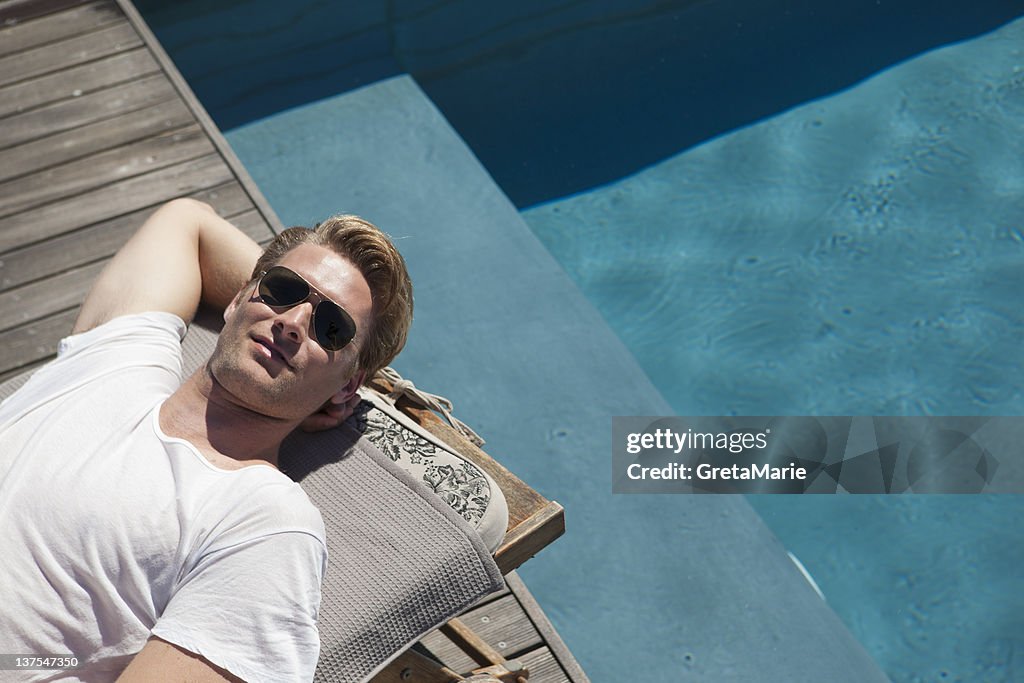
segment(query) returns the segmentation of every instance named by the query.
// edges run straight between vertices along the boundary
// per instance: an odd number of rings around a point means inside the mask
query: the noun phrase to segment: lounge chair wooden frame
[[[556,502],[547,500],[482,450],[469,441],[430,410],[418,406],[405,396],[397,400],[396,405],[419,424],[485,471],[498,483],[507,500],[509,511],[509,524],[505,537],[493,556],[502,574],[508,574],[564,533],[564,508]],[[441,630],[482,666],[465,675],[455,672],[414,650],[405,651],[374,678],[372,683],[447,683],[466,680],[497,680],[506,683],[520,683],[528,678],[528,671],[515,660],[507,660],[456,618],[448,622]],[[368,385],[384,394],[390,393],[393,385],[378,376]]]

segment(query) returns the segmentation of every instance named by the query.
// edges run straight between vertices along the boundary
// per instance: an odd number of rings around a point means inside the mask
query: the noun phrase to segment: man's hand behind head
[[[347,399],[342,399],[336,404],[334,398],[325,403],[320,410],[304,419],[299,426],[304,432],[312,432],[328,430],[338,426],[351,416],[361,399],[357,393]]]

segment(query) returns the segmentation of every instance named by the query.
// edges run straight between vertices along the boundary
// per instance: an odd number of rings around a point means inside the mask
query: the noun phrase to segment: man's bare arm
[[[151,637],[117,680],[121,683],[149,683],[154,680],[154,672],[158,672],[159,680],[169,683],[235,683],[241,680],[225,670],[215,666],[202,657],[155,637]]]
[[[98,277],[81,308],[73,333],[83,332],[121,315],[151,311],[164,311],[176,314],[187,323],[191,321],[201,301],[222,311],[247,280],[262,250],[256,243],[218,215],[207,204],[189,199],[177,199],[166,204],[156,211],[118,252]]]

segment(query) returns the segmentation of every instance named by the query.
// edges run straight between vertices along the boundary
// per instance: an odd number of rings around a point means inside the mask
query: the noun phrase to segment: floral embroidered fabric
[[[423,483],[473,526],[479,527],[491,499],[490,485],[482,471],[472,463],[441,447],[421,434],[402,424],[364,398],[355,410],[349,422],[383,453]]]

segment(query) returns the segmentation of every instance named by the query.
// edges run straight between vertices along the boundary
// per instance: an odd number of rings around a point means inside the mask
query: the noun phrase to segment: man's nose
[[[304,302],[277,314],[272,325],[277,329],[287,338],[298,343],[302,342],[308,333],[313,307],[311,302]]]

